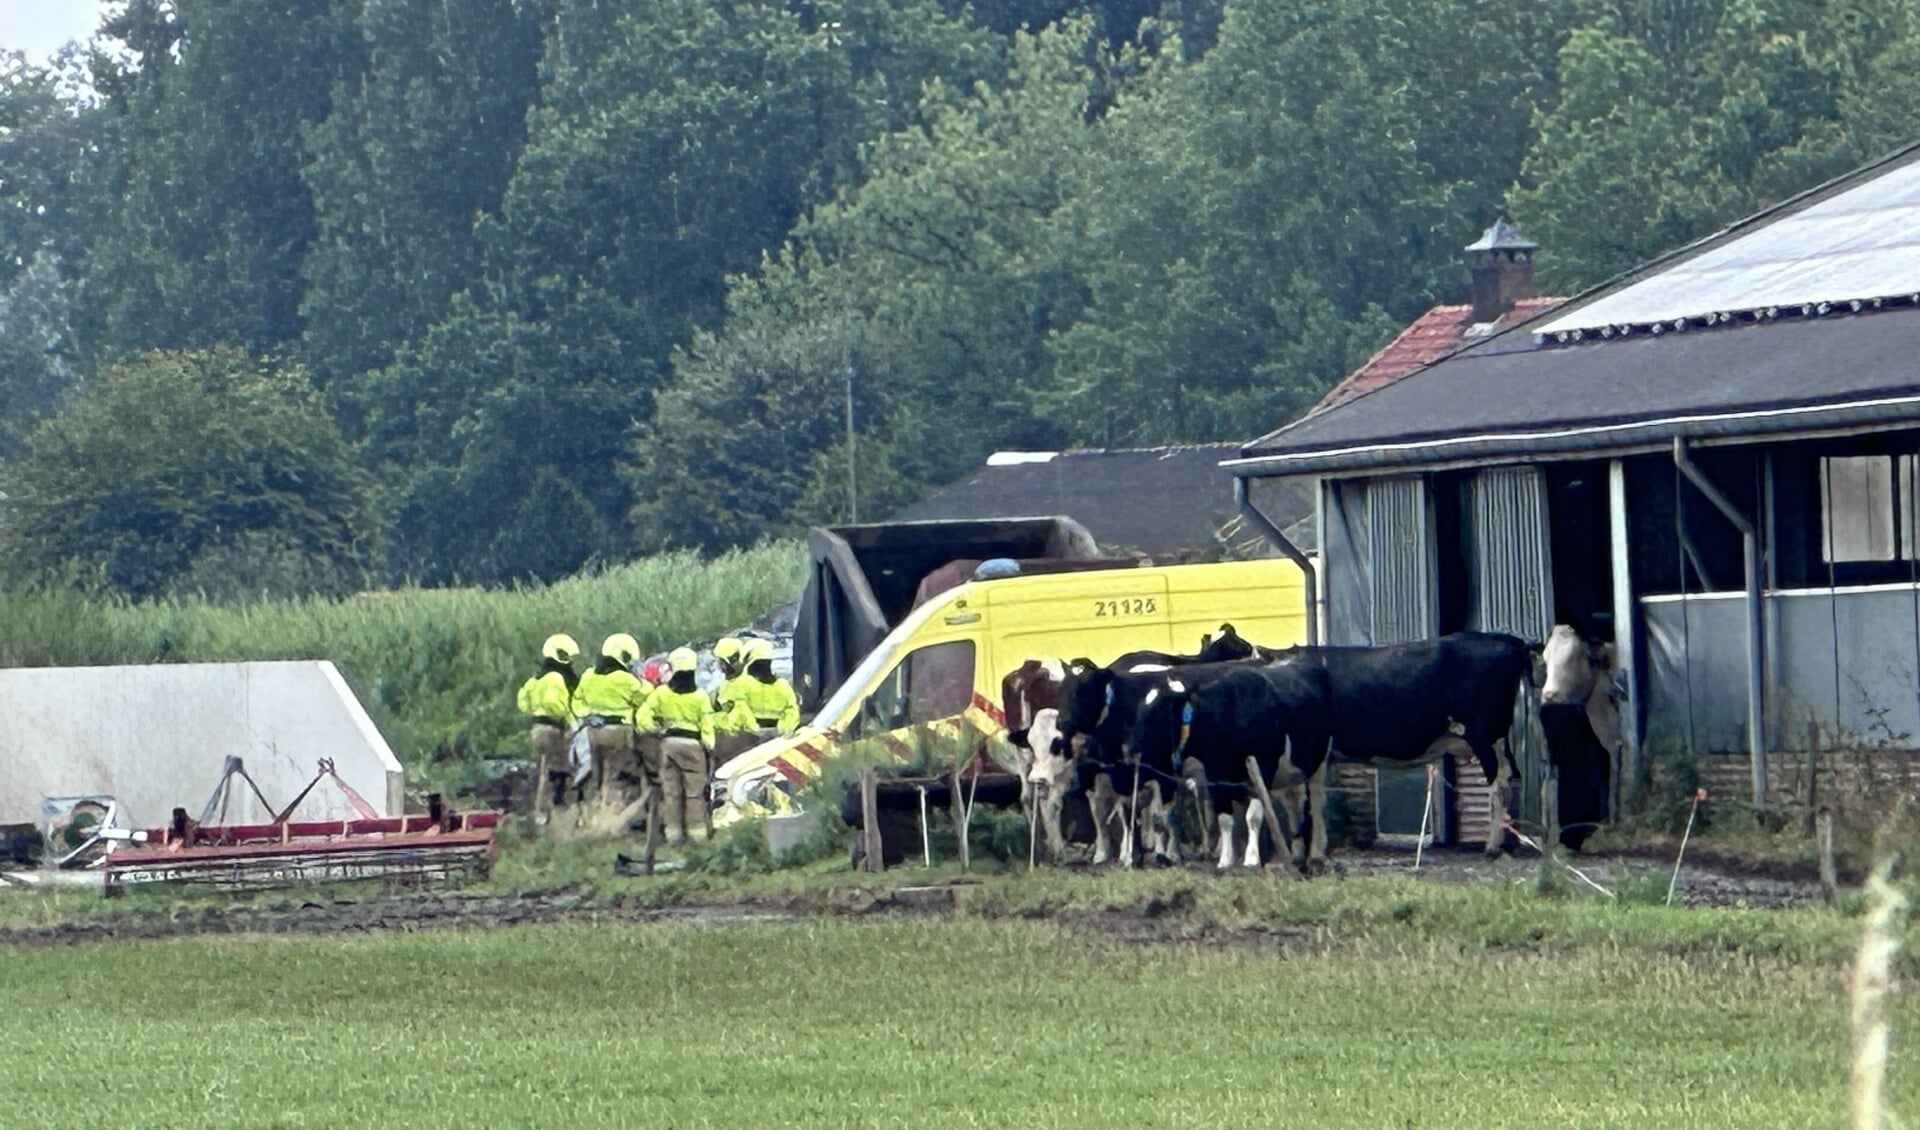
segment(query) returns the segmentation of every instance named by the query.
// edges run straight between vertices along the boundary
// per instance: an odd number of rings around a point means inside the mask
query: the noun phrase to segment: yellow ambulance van
[[[1114,568],[1110,562],[1063,565],[1043,571],[968,581],[933,597],[913,610],[853,669],[807,724],[791,735],[765,742],[719,767],[715,791],[724,801],[723,823],[747,812],[786,810],[791,793],[817,775],[821,764],[858,744],[909,761],[952,766],[955,752],[978,749],[983,739],[998,761],[1010,759],[1001,695],[1002,680],[1029,660],[1087,658],[1103,663],[1140,648],[1191,654],[1227,622],[1246,640],[1274,648],[1304,642],[1307,631],[1303,573],[1290,561],[1272,559],[1222,563]]]

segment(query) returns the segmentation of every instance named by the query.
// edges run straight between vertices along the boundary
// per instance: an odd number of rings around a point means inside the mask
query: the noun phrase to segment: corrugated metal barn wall
[[[1430,637],[1436,632],[1435,564],[1428,484],[1424,477],[1393,477],[1327,483],[1323,563],[1328,595],[1327,642],[1334,644],[1376,645]],[[1408,837],[1418,832],[1426,790],[1425,773],[1419,770],[1380,770],[1344,763],[1333,770],[1333,790],[1348,798],[1350,819],[1384,837]],[[1450,822],[1443,817],[1433,831],[1440,839],[1448,838]]]
[[[1553,602],[1545,477],[1535,467],[1490,468],[1476,473],[1472,486],[1472,587],[1468,626],[1476,630],[1509,633],[1531,642],[1543,641],[1553,625]],[[1542,788],[1546,773],[1546,748],[1534,700],[1538,692],[1529,685],[1516,704],[1516,718],[1509,738],[1520,777],[1515,806],[1521,817],[1540,820]]]
[[[1326,543],[1322,550],[1328,579],[1327,642],[1334,644],[1375,645],[1429,637],[1434,631],[1433,560],[1426,483],[1419,476],[1333,482],[1327,490]]]

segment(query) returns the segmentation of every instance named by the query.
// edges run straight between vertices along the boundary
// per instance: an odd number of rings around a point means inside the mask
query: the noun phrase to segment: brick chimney
[[[1494,322],[1509,310],[1517,300],[1533,297],[1533,255],[1538,247],[1515,226],[1501,217],[1476,241],[1463,249],[1472,275],[1472,321],[1477,324]]]

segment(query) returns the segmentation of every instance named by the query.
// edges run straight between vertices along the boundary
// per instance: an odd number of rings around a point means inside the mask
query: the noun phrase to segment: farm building
[[[1625,734],[1603,803],[1614,812],[1650,779],[1698,776],[1714,793],[1778,810],[1891,774],[1910,784],[1920,739],[1920,151],[1915,146],[1779,205],[1428,364],[1355,392],[1249,444],[1228,465],[1243,485],[1276,479],[1316,482],[1320,561],[1316,594],[1319,636],[1329,643],[1382,643],[1468,629],[1503,630],[1537,641],[1557,622],[1615,646]],[[1416,828],[1425,782],[1379,781],[1376,812],[1382,834]],[[1515,732],[1521,778],[1514,807],[1537,819],[1547,767],[1538,733]],[[1443,833],[1466,839],[1485,805],[1477,771],[1456,768]],[[1488,269],[1517,268],[1533,251],[1509,232],[1489,232]]]
[[[1142,553],[1164,562],[1210,559],[1229,554],[1272,552],[1256,530],[1246,529],[1232,501],[1233,472],[1220,465],[1237,453],[1240,445],[1231,443],[1138,448],[996,453],[970,474],[932,493],[892,516],[897,521],[1018,518],[1033,515],[1067,515],[1084,525],[1103,548]],[[1300,547],[1312,553],[1314,501],[1310,484],[1284,484],[1266,506]]]

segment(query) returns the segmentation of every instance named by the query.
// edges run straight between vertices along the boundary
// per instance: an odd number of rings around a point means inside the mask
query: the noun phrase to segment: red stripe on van
[[[806,775],[800,772],[783,757],[776,757],[768,764],[791,782],[797,784],[804,784],[807,780]]]
[[[972,705],[984,712],[1000,726],[1006,727],[1006,718],[1003,709],[989,700],[977,691],[972,694]]]
[[[820,763],[823,759],[821,752],[808,742],[803,742],[796,745],[794,750],[815,764]]]

